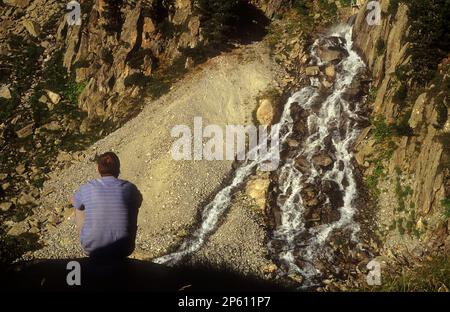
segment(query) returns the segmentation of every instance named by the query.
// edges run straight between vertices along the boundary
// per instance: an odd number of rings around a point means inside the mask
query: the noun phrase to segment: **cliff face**
[[[449,172],[449,144],[450,122],[448,116],[448,93],[443,89],[449,78],[448,62],[445,58],[435,69],[435,80],[426,84],[415,84],[408,74],[415,65],[412,61],[410,35],[412,22],[408,20],[408,6],[397,1],[381,0],[381,25],[371,27],[367,22],[367,1],[359,11],[354,27],[355,42],[358,50],[365,60],[372,73],[372,84],[370,100],[372,125],[363,131],[356,147],[356,158],[363,172],[377,207],[379,234],[383,240],[386,254],[410,254],[420,256],[428,251],[450,247],[448,213],[445,202],[450,193]]]
[[[111,117],[125,114],[132,109],[133,101],[129,99],[136,98],[139,93],[139,88],[154,75],[154,71],[162,67],[170,65],[180,54],[179,49],[196,47],[202,39],[199,30],[200,26],[199,17],[193,14],[192,1],[179,0],[168,3],[149,1],[114,1],[96,0],[89,12],[85,13],[85,18],[81,26],[68,26],[63,18],[57,35],[65,44],[64,65],[68,71],[75,73],[77,82],[87,82],[86,86],[80,96],[79,103],[80,108],[87,112],[89,117]],[[160,85],[164,83],[161,77]]]
[[[249,5],[244,5],[245,1],[237,2],[242,4],[210,4],[215,1],[176,0],[170,1],[117,1],[98,0],[94,1],[83,1],[88,11],[84,13],[82,26],[68,26],[63,19],[58,30],[58,38],[65,46],[64,65],[68,71],[75,73],[77,82],[84,82],[86,86],[79,99],[79,107],[88,113],[89,118],[99,117],[103,119],[110,118],[116,119],[133,112],[134,101],[140,94],[140,90],[151,87],[150,96],[156,97],[167,90],[173,80],[192,68],[198,55],[219,52],[211,50],[211,45],[215,44],[207,33],[209,28],[211,32],[219,33],[231,25],[218,25],[222,22],[228,23],[236,17],[232,14],[267,14],[270,18],[277,12],[283,11],[282,5],[287,1],[277,0],[252,1]],[[223,21],[214,19],[216,14],[222,14],[226,16]],[[265,18],[260,16],[250,16],[248,18]],[[204,14],[204,8],[212,9]],[[237,12],[243,9],[249,12]]]

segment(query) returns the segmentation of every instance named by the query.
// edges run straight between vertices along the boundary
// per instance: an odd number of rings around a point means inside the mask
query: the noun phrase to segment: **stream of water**
[[[360,111],[359,103],[350,103],[344,99],[345,92],[355,78],[365,65],[356,52],[352,50],[352,27],[345,25],[341,25],[331,30],[328,36],[320,38],[311,46],[312,65],[324,65],[317,52],[320,44],[338,43],[348,54],[337,66],[336,78],[331,91],[324,96],[317,87],[320,82],[316,79],[311,79],[311,85],[303,88],[291,96],[285,105],[279,123],[272,127],[279,132],[280,146],[286,148],[287,139],[293,136],[294,119],[291,115],[293,106],[297,105],[308,114],[307,121],[308,134],[299,147],[286,159],[282,161],[277,171],[278,179],[278,189],[276,201],[280,216],[280,221],[272,234],[268,247],[272,256],[281,265],[282,275],[297,274],[304,276],[306,286],[313,284],[313,280],[322,273],[314,265],[318,258],[328,257],[332,259],[332,252],[323,247],[332,232],[337,229],[346,229],[352,233],[352,238],[356,239],[359,228],[353,218],[356,211],[354,203],[357,193],[357,189],[352,162],[351,147],[360,132],[356,125]],[[226,212],[234,193],[258,167],[280,150],[271,148],[264,158],[245,162],[237,168],[231,183],[217,193],[213,200],[203,208],[200,225],[189,238],[185,240],[178,250],[155,260],[158,263],[174,264],[185,256],[195,252],[203,245],[211,233],[215,232],[219,220]],[[324,180],[332,181],[341,197],[338,220],[329,223],[306,227],[306,208],[300,192],[304,187]],[[314,165],[313,157],[324,150],[333,161],[332,167],[324,170]],[[306,160],[306,170],[299,170],[295,165],[295,161],[299,156]],[[325,198],[324,204],[330,204],[331,198],[326,194],[320,194]]]

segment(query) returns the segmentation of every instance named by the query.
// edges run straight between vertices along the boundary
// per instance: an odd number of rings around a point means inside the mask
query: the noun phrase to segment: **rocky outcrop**
[[[357,16],[354,27],[354,36],[356,48],[365,60],[372,73],[372,97],[371,101],[372,119],[377,120],[362,133],[356,145],[356,158],[377,197],[378,209],[378,224],[388,253],[401,254],[422,253],[431,248],[444,246],[450,249],[449,228],[449,221],[442,217],[443,213],[442,201],[449,196],[448,144],[442,139],[449,136],[448,127],[436,127],[438,116],[437,94],[431,85],[415,87],[423,90],[418,96],[399,99],[400,89],[411,85],[411,81],[405,80],[400,71],[412,62],[408,52],[409,44],[407,35],[410,23],[408,19],[408,7],[400,2],[397,11],[393,12],[391,0],[380,0],[382,12],[381,26],[370,26],[366,21],[366,12],[367,0]],[[449,70],[441,68],[435,72],[445,79]]]

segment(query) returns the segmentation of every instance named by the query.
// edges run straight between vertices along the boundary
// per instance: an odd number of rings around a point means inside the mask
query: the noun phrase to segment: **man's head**
[[[111,152],[106,152],[98,157],[97,163],[98,165],[98,172],[99,172],[101,176],[113,176],[117,178],[119,176],[120,172],[120,161],[118,157],[115,153]]]

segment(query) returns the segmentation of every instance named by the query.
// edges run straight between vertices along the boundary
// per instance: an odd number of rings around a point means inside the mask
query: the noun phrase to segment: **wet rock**
[[[313,164],[318,167],[325,168],[326,168],[333,164],[333,160],[327,152],[320,152],[320,153],[312,157]]]
[[[305,69],[305,74],[308,76],[315,76],[319,75],[320,71],[320,70],[319,66],[310,66]]]
[[[0,98],[11,99],[12,97],[11,92],[8,86],[4,85],[3,84],[0,88]],[[1,106],[0,109],[2,109]]]
[[[328,78],[333,78],[333,80],[336,76],[336,72],[335,67],[334,65],[330,65],[325,68],[325,72],[326,76],[330,77]]]
[[[256,116],[258,121],[261,125],[269,125],[273,123],[275,116],[275,108],[273,102],[269,99],[262,99],[259,106],[257,110]]]
[[[288,146],[291,148],[296,148],[300,146],[300,142],[294,139],[290,138],[288,138],[287,141]]]
[[[300,156],[296,158],[294,164],[295,168],[297,169],[304,174],[306,174],[310,172],[310,163],[304,157]]]
[[[333,85],[333,83],[329,82],[330,81],[324,79],[324,80],[321,81],[322,86],[327,89],[330,89]]]
[[[342,51],[329,49],[321,49],[323,50],[319,50],[319,56],[322,61],[326,63],[328,63],[334,61],[340,61],[345,55]]]
[[[326,194],[329,199],[330,203],[332,209],[335,210],[338,208],[343,206],[343,195],[338,184],[334,181],[330,180],[323,180],[322,183],[322,191]]]

